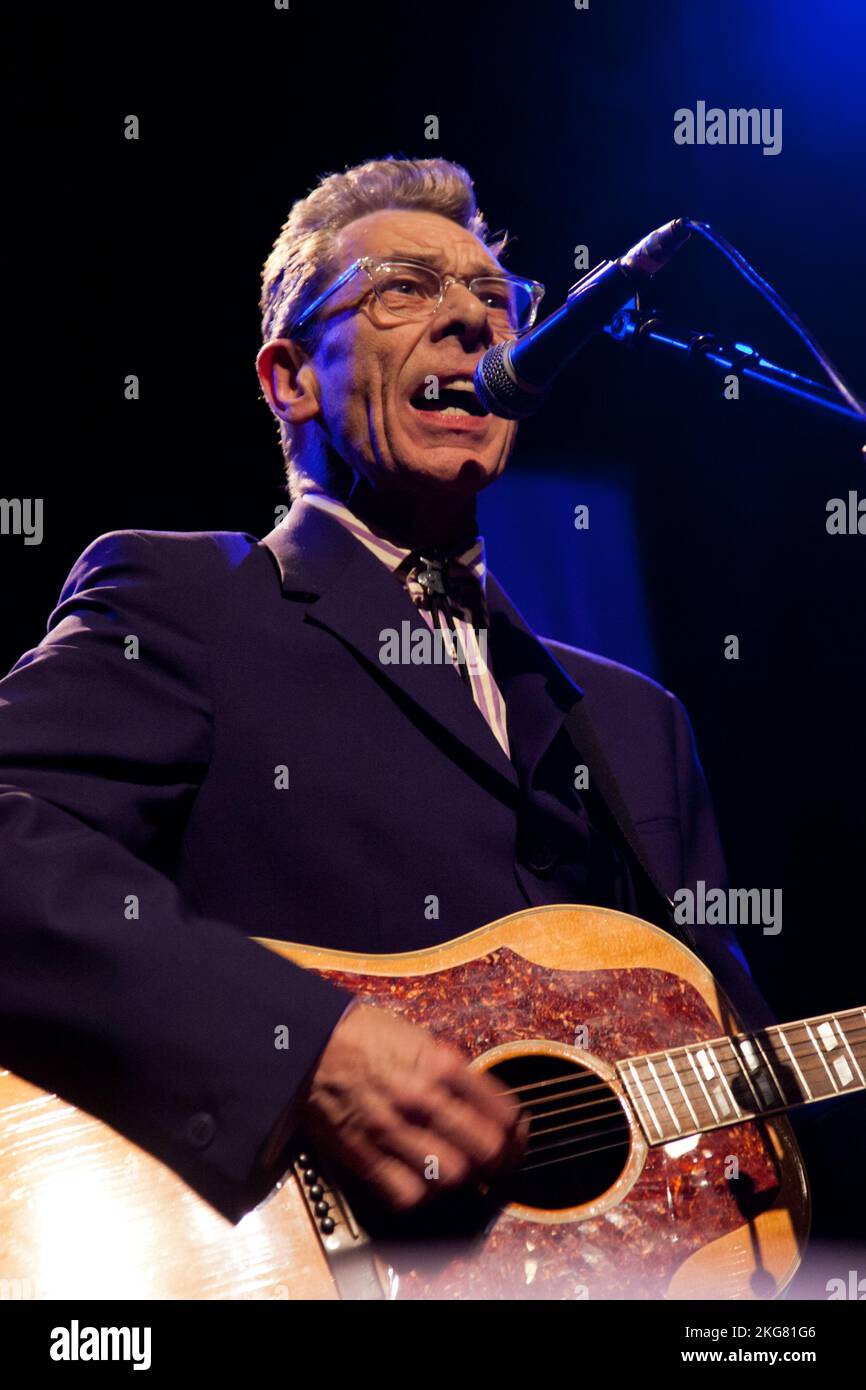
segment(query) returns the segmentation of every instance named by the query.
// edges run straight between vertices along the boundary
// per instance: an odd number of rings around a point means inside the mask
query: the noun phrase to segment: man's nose
[[[459,336],[464,344],[493,339],[486,308],[478,297],[460,282],[452,282],[447,287],[431,326],[431,336],[436,339],[451,335]]]

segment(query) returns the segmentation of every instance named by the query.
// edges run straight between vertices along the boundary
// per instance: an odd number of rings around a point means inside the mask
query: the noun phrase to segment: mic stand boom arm
[[[615,341],[642,347],[650,345],[666,355],[693,363],[704,363],[726,374],[731,373],[793,397],[803,403],[827,410],[863,425],[863,417],[841,400],[834,389],[796,372],[768,361],[759,351],[741,342],[728,343],[711,333],[702,333],[674,326],[653,313],[640,310],[634,301],[615,314],[603,331]]]

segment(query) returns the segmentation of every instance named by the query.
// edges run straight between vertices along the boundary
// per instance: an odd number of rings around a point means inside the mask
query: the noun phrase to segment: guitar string
[[[541,1095],[517,1107],[529,1115],[530,1124],[542,1119],[549,1119],[578,1110],[589,1110],[596,1113],[581,1120],[571,1120],[566,1124],[531,1130],[529,1138],[546,1139],[552,1134],[578,1131],[599,1121],[617,1118],[622,1122],[613,1129],[592,1129],[586,1133],[548,1143],[536,1144],[528,1143],[524,1157],[530,1157],[564,1147],[573,1148],[575,1152],[536,1164],[522,1165],[518,1171],[525,1174],[540,1168],[573,1161],[596,1153],[629,1147],[630,1126],[624,1110],[618,1098],[607,1083],[595,1081],[595,1074],[587,1070],[581,1077],[571,1073],[510,1089],[505,1094],[518,1096],[533,1091],[543,1091],[551,1086],[566,1082],[578,1082],[577,1088],[552,1095]],[[583,1097],[598,1092],[606,1092],[605,1098],[569,1106],[562,1106],[539,1114],[531,1112],[533,1105],[548,1105],[557,1100]],[[661,1086],[662,1094],[679,1095],[681,1086],[686,1095],[690,1088],[698,1098],[704,1091],[699,1081],[686,1075],[686,1086],[674,1078],[670,1087]],[[707,1040],[674,1049],[662,1055],[685,1057],[692,1048],[710,1047],[733,1040],[726,1038]],[[794,1047],[806,1047],[813,1059],[809,1069],[810,1074],[823,1071],[820,1055],[815,1059],[816,1047],[810,1038],[806,1037],[799,1043],[794,1043]],[[625,1136],[615,1143],[587,1148],[586,1144],[618,1132]],[[743,1074],[735,1060],[730,1076],[742,1084]],[[763,1112],[743,1112],[743,1118],[748,1119],[750,1115]],[[612,1099],[615,1104],[614,1109],[604,1109]],[[853,1032],[866,1032],[866,1028],[860,1026]],[[723,1079],[728,1080],[722,1065],[720,1069]],[[718,1128],[714,1114],[713,1123],[709,1128]],[[784,1096],[781,1087],[777,1086],[780,1096]],[[850,1042],[850,1034],[845,1034],[846,1040]],[[642,1061],[642,1057],[627,1060]],[[654,1115],[652,1107],[648,1106],[650,1113]],[[800,1104],[806,1098],[800,1096]],[[652,1057],[659,1054],[644,1054]]]
[[[578,1160],[595,1153],[630,1147],[630,1139],[625,1137],[615,1143],[586,1148],[585,1141],[590,1141],[618,1131],[614,1130],[598,1130],[571,1140],[562,1140],[550,1145],[539,1145],[527,1147],[526,1156],[530,1156],[557,1148],[575,1146],[584,1141],[581,1147],[577,1147],[573,1153],[539,1163],[523,1165],[517,1170],[519,1174],[527,1173],[545,1167]],[[616,1128],[625,1135],[629,1132],[629,1127],[625,1118],[623,1125]],[[540,1135],[554,1131],[540,1131]],[[715,1125],[711,1128],[719,1128],[723,1126]],[[675,1137],[665,1142],[671,1142]]]
[[[526,1086],[506,1091],[505,1095],[517,1095],[556,1084],[581,1081],[585,1078],[572,1074],[565,1074]],[[573,1090],[550,1095],[543,1095],[525,1102],[526,1106],[538,1103],[549,1103],[555,1100],[567,1099],[579,1093]],[[668,1077],[663,1072],[661,1079],[665,1084],[663,1088],[666,1094],[675,1095],[679,1093],[679,1084],[675,1079],[668,1084]],[[733,1068],[729,1073],[721,1072],[726,1081],[729,1076],[742,1081],[743,1073],[737,1065],[728,1063]],[[700,1091],[700,1083],[689,1073],[681,1073],[688,1085]],[[603,1081],[594,1086],[581,1086],[581,1094],[594,1090],[606,1089],[607,1084]],[[810,1062],[808,1069],[811,1073],[822,1074],[822,1064],[820,1060]],[[588,1070],[585,1074],[586,1079],[595,1077],[596,1073]],[[624,1060],[638,1062],[644,1060],[643,1056]],[[649,1077],[650,1083],[657,1086],[656,1077]],[[711,1076],[705,1080],[713,1080]]]
[[[573,1120],[564,1125],[548,1126],[530,1132],[530,1138],[547,1139],[551,1134],[575,1131],[603,1120],[619,1117],[622,1123],[612,1129],[593,1129],[587,1133],[557,1140],[552,1143],[528,1144],[524,1157],[530,1157],[560,1148],[570,1148],[574,1152],[538,1163],[522,1164],[519,1173],[528,1173],[545,1167],[576,1161],[596,1153],[629,1148],[630,1131],[626,1114],[610,1087],[603,1082],[589,1085],[579,1085],[575,1090],[562,1092],[557,1096],[541,1095],[519,1107],[526,1112],[531,1111],[534,1104],[549,1104],[558,1099],[569,1099],[574,1096],[584,1096],[593,1092],[607,1091],[606,1100],[587,1101],[577,1105],[560,1107],[550,1111],[530,1114],[530,1124],[540,1119],[556,1118],[560,1115],[578,1110],[593,1110],[596,1114],[581,1120]],[[806,1047],[812,1057],[811,1067],[805,1069],[811,1074],[823,1072],[823,1065],[815,1044],[807,1034],[800,1042],[785,1039],[793,1052],[796,1047]],[[541,1090],[561,1082],[577,1080],[572,1073],[513,1089],[508,1093],[516,1095],[530,1091]],[[596,1145],[587,1149],[586,1144],[618,1132],[624,1136],[612,1144]],[[674,1049],[664,1055],[678,1054],[683,1058],[692,1047],[700,1047],[700,1043]],[[661,1087],[662,1094],[676,1094],[681,1083],[674,1080],[670,1088]],[[743,1074],[735,1059],[732,1075],[742,1084]],[[730,1038],[707,1040],[704,1046],[710,1047],[723,1041],[732,1042]],[[687,1083],[698,1093],[703,1089],[696,1078]],[[602,1111],[602,1107],[608,1104],[611,1099],[616,1102],[616,1109]],[[842,1031],[847,1043],[851,1041],[851,1034]],[[865,1032],[866,1028],[859,1026],[851,1032]],[[586,1078],[593,1077],[595,1073],[585,1072]],[[727,1081],[723,1065],[719,1070]],[[785,1097],[781,1087],[777,1085],[780,1096]],[[770,1040],[765,1032],[765,1040]],[[639,1058],[633,1059],[638,1062],[643,1059]],[[646,1054],[653,1057],[659,1054]]]
[[[653,1075],[647,1073],[646,1080],[663,1094],[669,1096],[678,1096],[684,1091],[691,1090],[696,1096],[703,1094],[703,1084],[690,1073],[684,1071],[671,1079],[664,1073]],[[726,1081],[733,1080],[742,1085],[744,1073],[736,1063],[723,1058],[723,1065],[714,1069],[714,1076],[704,1076],[705,1083],[717,1080],[719,1075]],[[539,1096],[524,1103],[527,1107],[536,1103],[547,1103],[595,1090],[607,1089],[608,1083],[603,1081],[593,1087],[583,1085],[579,1091],[564,1091],[554,1095]],[[825,1075],[824,1065],[819,1058],[799,1067],[803,1075],[812,1077]],[[563,1074],[546,1082],[534,1083],[526,1090],[562,1083],[575,1082],[582,1079],[572,1074]],[[777,1064],[783,1065],[790,1075],[790,1066],[784,1055],[773,1057]],[[849,1092],[835,1089],[820,1099],[829,1099],[833,1095]],[[515,1088],[504,1093],[510,1095],[520,1095],[523,1088]],[[859,1082],[851,1091],[862,1089],[864,1083]],[[625,1061],[641,1062],[643,1057],[636,1057]],[[595,1073],[588,1071],[586,1077],[594,1077]],[[769,1069],[765,1063],[763,1069],[766,1073]],[[729,1071],[725,1071],[725,1066],[731,1067]],[[782,1088],[777,1086],[781,1095]]]
[[[586,1102],[582,1105],[561,1107],[540,1114],[532,1113],[532,1106],[538,1104],[549,1104],[557,1100],[566,1100],[598,1092],[612,1093],[609,1085],[604,1081],[593,1085],[580,1085],[575,1089],[548,1096],[539,1096],[535,1100],[523,1103],[516,1108],[529,1114],[530,1120],[549,1118],[578,1109],[595,1109],[608,1103],[607,1098]],[[669,1086],[662,1086],[662,1095],[680,1098],[684,1092],[690,1100],[694,1097],[710,1112],[712,1119],[716,1119],[708,1102],[703,1100],[704,1088],[697,1079],[685,1077],[686,1084],[674,1082]],[[786,1097],[780,1086],[776,1088],[785,1101],[785,1108],[808,1102],[808,1098],[800,1093],[792,1100]],[[765,1111],[744,1110],[735,1099],[734,1103],[744,1119],[761,1115]],[[829,1099],[838,1094],[850,1094],[863,1087],[861,1082],[849,1091],[835,1091],[817,1099]],[[738,1070],[730,1072],[730,1077],[742,1084],[742,1073]],[[562,1077],[557,1080],[572,1080],[578,1078]],[[656,1084],[655,1079],[647,1077],[651,1084]],[[645,1107],[652,1111],[652,1107],[644,1101]],[[587,1078],[592,1077],[595,1073],[587,1073]],[[775,1108],[775,1103],[766,1109]]]
[[[673,1060],[678,1057],[683,1058],[688,1054],[694,1055],[695,1050],[714,1048],[725,1042],[730,1042],[730,1038],[720,1038],[701,1041],[686,1045],[680,1045],[662,1054],[657,1053],[637,1055],[633,1057],[622,1059],[623,1062],[639,1063],[649,1057],[654,1058],[660,1056]],[[824,1069],[821,1057],[811,1039],[803,1039],[801,1043],[795,1043],[791,1050],[796,1053],[794,1048],[802,1048],[799,1054],[799,1058],[809,1057],[809,1069],[820,1075]],[[566,1073],[546,1080],[509,1089],[504,1094],[511,1095],[519,1095],[547,1086],[575,1080],[574,1073]],[[720,1069],[727,1080],[727,1075],[724,1071],[724,1064],[733,1068],[728,1075],[742,1079],[743,1074],[736,1060],[727,1059],[723,1057]],[[787,1068],[789,1064],[784,1054],[774,1054],[773,1060]],[[675,1080],[671,1085],[664,1088],[670,1094],[676,1094],[679,1088]],[[689,1084],[700,1089],[698,1081],[689,1078],[689,1073],[684,1073]],[[866,1032],[865,1026],[856,1031]]]
[[[687,1044],[680,1044],[670,1049],[643,1054],[637,1054],[632,1058],[623,1059],[639,1061],[649,1057],[666,1056],[697,1047],[712,1047],[725,1043],[734,1043],[751,1042],[757,1038],[768,1035],[769,1031],[777,1031],[768,1029],[746,1034],[716,1037]],[[549,1084],[552,1080],[565,1079],[564,1076],[546,1081],[535,1082],[514,1089],[514,1094],[522,1090],[526,1091]],[[814,1053],[817,1049],[811,1039],[804,1037],[795,1044],[805,1047]],[[859,1033],[866,1034],[866,1022],[851,1030],[851,1034],[845,1034],[846,1040],[850,1041],[850,1036]],[[785,1025],[788,1027],[803,1026],[799,1025]]]
[[[538,1169],[567,1162],[572,1162],[579,1158],[584,1158],[591,1154],[614,1149],[620,1149],[628,1146],[627,1142],[619,1142],[614,1144],[602,1145],[577,1154],[544,1161],[540,1163],[528,1165],[518,1170],[521,1174],[534,1171]]]
[[[556,1132],[578,1131],[587,1126],[594,1124],[599,1120],[612,1118],[618,1112],[603,1109],[604,1102],[596,1102],[592,1108],[596,1111],[594,1115],[581,1120],[573,1120],[561,1126],[547,1126],[541,1129],[530,1130],[530,1138],[539,1139]],[[690,1137],[694,1134],[707,1132],[726,1126],[719,1123],[716,1116],[712,1116],[709,1123],[694,1129],[691,1119],[685,1136],[681,1131],[673,1132],[662,1142],[672,1142],[679,1137]],[[768,1111],[758,1112],[741,1112],[737,1122],[745,1122],[759,1118],[765,1113],[769,1113],[772,1107],[768,1107]],[[529,1143],[527,1147],[526,1153],[538,1152],[545,1147]],[[597,1137],[599,1131],[592,1130],[582,1137],[590,1139]],[[775,1109],[792,1108],[787,1103]],[[624,1110],[620,1108],[620,1112],[627,1127]],[[551,1112],[548,1118],[556,1118],[556,1112]],[[798,1103],[807,1103],[803,1099]]]
[[[551,1144],[527,1144],[526,1155],[532,1155],[560,1147],[565,1147],[577,1144],[582,1140],[591,1140],[619,1130],[626,1135],[630,1129],[624,1111],[619,1107],[614,1110],[609,1110],[587,1119],[560,1126],[548,1126],[543,1129],[531,1132],[530,1138],[544,1139],[553,1134],[578,1130],[597,1121],[618,1118],[622,1120],[622,1125],[617,1126],[615,1130],[595,1129],[586,1134],[555,1141]],[[696,1134],[707,1131],[692,1131]],[[671,1140],[665,1142],[670,1142],[677,1136],[671,1136]],[[713,1128],[723,1127],[714,1124]]]
[[[531,1123],[539,1120],[553,1118],[578,1110],[596,1110],[608,1104],[610,1096],[616,1094],[605,1082],[592,1086],[583,1086],[546,1098],[540,1097],[534,1102],[523,1103],[515,1108],[526,1114]],[[713,1123],[718,1119],[712,1107],[704,1098],[704,1092],[699,1082],[693,1081],[687,1087],[666,1089],[662,1094],[680,1099],[685,1092],[690,1102],[693,1098],[708,1112]],[[536,1104],[551,1103],[555,1100],[567,1100],[585,1097],[593,1092],[606,1092],[604,1096],[596,1100],[569,1106],[558,1106],[554,1109],[538,1113],[532,1108]],[[742,1119],[759,1118],[763,1114],[778,1108],[775,1099],[759,1111],[753,1108],[744,1109],[734,1097],[734,1103]],[[783,1101],[782,1108],[792,1108],[799,1104],[808,1103],[809,1098],[801,1093],[794,1099],[787,1097],[779,1086],[779,1094]],[[856,1087],[815,1098],[820,1100],[829,1099],[838,1094],[852,1094],[864,1088],[859,1082]],[[647,1104],[649,1097],[642,1103],[656,1119],[652,1104]],[[692,1110],[697,1117],[697,1107],[693,1105]],[[688,1119],[691,1125],[691,1112]]]
[[[623,1120],[628,1130],[628,1123],[621,1108],[617,1106],[616,1108],[595,1116],[591,1119],[573,1122],[560,1126],[551,1126],[533,1132],[531,1137],[538,1139],[547,1139],[550,1135],[578,1130],[599,1120],[609,1120],[618,1119]],[[556,1147],[577,1142],[577,1138],[557,1140],[551,1145],[528,1145],[526,1152],[530,1153],[543,1151],[547,1148]],[[593,1131],[587,1135],[578,1136],[578,1138],[593,1138],[608,1131]]]
[[[798,1044],[794,1044],[790,1050],[802,1073],[811,1076],[826,1076],[825,1063],[814,1044],[805,1039],[801,1051],[797,1052]],[[714,1070],[720,1072],[723,1079],[735,1078],[742,1083],[744,1072],[736,1057],[728,1058],[722,1056],[721,1061]],[[774,1051],[770,1063],[764,1061],[754,1071],[755,1076],[760,1072],[769,1072],[771,1079],[776,1081],[771,1063],[775,1063],[790,1074],[790,1061],[786,1052]],[[678,1056],[695,1055],[695,1051],[713,1049],[714,1041],[691,1044],[687,1048],[673,1049],[664,1055],[672,1060]],[[668,1085],[668,1077],[662,1072],[662,1093],[678,1095],[679,1084],[675,1076]],[[657,1053],[623,1060],[636,1063],[646,1060],[646,1056],[655,1057]],[[701,1086],[697,1080],[689,1080],[689,1084],[701,1091]],[[834,1089],[825,1098],[844,1092]],[[656,1077],[647,1074],[652,1084],[657,1084]],[[715,1077],[704,1076],[706,1081],[713,1081]],[[731,1071],[725,1071],[726,1065]],[[858,1087],[864,1084],[858,1081]]]
[[[559,1148],[572,1146],[582,1141],[603,1138],[613,1134],[620,1134],[627,1136],[631,1133],[627,1124],[625,1126],[616,1125],[612,1128],[596,1130],[589,1134],[569,1139],[561,1139],[550,1144],[536,1146],[526,1150],[527,1156],[548,1152]],[[622,1142],[628,1143],[625,1137]],[[581,1153],[587,1152],[582,1148]]]
[[[562,1106],[550,1111],[529,1114],[530,1123],[543,1119],[554,1118],[578,1110],[592,1110],[596,1112],[593,1116],[580,1120],[572,1120],[567,1124],[556,1126],[547,1126],[530,1132],[530,1137],[543,1138],[553,1133],[579,1129],[594,1123],[598,1120],[611,1118],[616,1114],[624,1116],[619,1100],[605,1083],[588,1086],[584,1085],[570,1092],[563,1092],[558,1096],[539,1097],[534,1101],[517,1108],[530,1112],[532,1103],[549,1104],[555,1099],[569,1099],[573,1096],[583,1096],[594,1091],[607,1091],[607,1097],[603,1100],[592,1101],[573,1106]],[[527,1153],[541,1152],[548,1148],[568,1143],[577,1143],[577,1139],[558,1141],[558,1145],[534,1146],[530,1145],[527,1149]],[[582,1137],[588,1139],[599,1137],[609,1131],[594,1131]],[[612,1099],[616,1102],[616,1110],[601,1110]],[[744,1120],[764,1112],[741,1112]],[[713,1114],[713,1124],[710,1128],[718,1127],[715,1122],[717,1117]],[[533,1088],[550,1083],[546,1083],[534,1083]],[[802,1103],[806,1098],[801,1096],[798,1103]],[[692,1082],[693,1087],[699,1087],[699,1083]],[[741,1080],[741,1074],[737,1071],[736,1076]],[[670,1095],[675,1093],[671,1087]],[[737,1109],[741,1109],[736,1101]],[[588,1073],[588,1077],[594,1074]]]
[[[539,1096],[536,1101],[519,1106],[520,1110],[529,1111],[533,1103],[548,1104],[555,1099],[586,1095],[593,1092],[606,1091],[609,1099],[589,1102],[580,1105],[563,1107],[540,1115],[530,1114],[530,1123],[538,1119],[553,1118],[576,1109],[589,1109],[598,1112],[611,1099],[616,1102],[616,1108],[583,1120],[573,1121],[561,1126],[548,1126],[543,1129],[530,1132],[530,1138],[543,1139],[554,1133],[580,1129],[603,1119],[619,1118],[622,1123],[611,1129],[596,1129],[575,1137],[557,1140],[550,1144],[528,1144],[524,1157],[531,1157],[563,1147],[573,1148],[574,1152],[537,1163],[521,1164],[518,1173],[525,1174],[547,1167],[576,1161],[598,1153],[627,1149],[630,1145],[630,1127],[626,1113],[615,1094],[605,1082],[582,1085],[573,1091],[561,1093],[559,1097]],[[575,1079],[573,1073],[511,1089],[507,1094],[517,1095]],[[586,1144],[618,1132],[624,1136],[611,1144],[594,1145],[587,1149]],[[703,1045],[712,1047],[714,1043],[731,1042],[731,1038],[709,1040]],[[816,1049],[810,1038],[806,1037],[802,1041],[814,1053]],[[742,1073],[735,1062],[735,1071],[730,1074],[742,1081]],[[689,1049],[681,1047],[670,1051],[684,1055]],[[689,1083],[700,1091],[700,1083],[695,1080]],[[674,1093],[678,1087],[675,1082],[668,1093]],[[866,1028],[860,1026],[854,1032],[866,1032]],[[843,1031],[846,1041],[850,1041],[850,1035]],[[587,1078],[594,1076],[592,1072],[585,1072]],[[699,1047],[701,1044],[690,1044],[689,1047]],[[714,1124],[712,1128],[721,1127]]]
[[[554,1118],[576,1110],[587,1109],[594,1109],[600,1102],[585,1102],[577,1105],[558,1107],[550,1111],[544,1111],[540,1113],[532,1113],[530,1117],[533,1122],[547,1118]],[[561,1093],[561,1097],[550,1097],[546,1099],[550,1101],[561,1098],[566,1099],[578,1094],[585,1094],[593,1088],[587,1088],[578,1092],[567,1092]],[[526,1113],[530,1110],[530,1105],[524,1105],[516,1108],[521,1109]]]

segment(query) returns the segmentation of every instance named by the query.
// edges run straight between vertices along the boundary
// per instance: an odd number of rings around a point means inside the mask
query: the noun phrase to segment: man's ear
[[[272,339],[260,349],[256,359],[257,372],[264,394],[271,408],[278,417],[293,425],[300,425],[316,417],[321,411],[318,383],[315,370],[303,348],[291,339]]]

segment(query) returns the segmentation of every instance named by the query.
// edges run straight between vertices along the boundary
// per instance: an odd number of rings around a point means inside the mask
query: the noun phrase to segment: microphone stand
[[[636,347],[650,345],[668,357],[677,357],[692,364],[705,364],[727,374],[731,373],[793,397],[801,402],[837,414],[866,427],[866,420],[842,400],[834,389],[801,374],[768,361],[758,350],[742,342],[728,343],[712,333],[702,333],[674,326],[650,311],[640,310],[637,297],[612,317],[603,331],[615,341]]]

